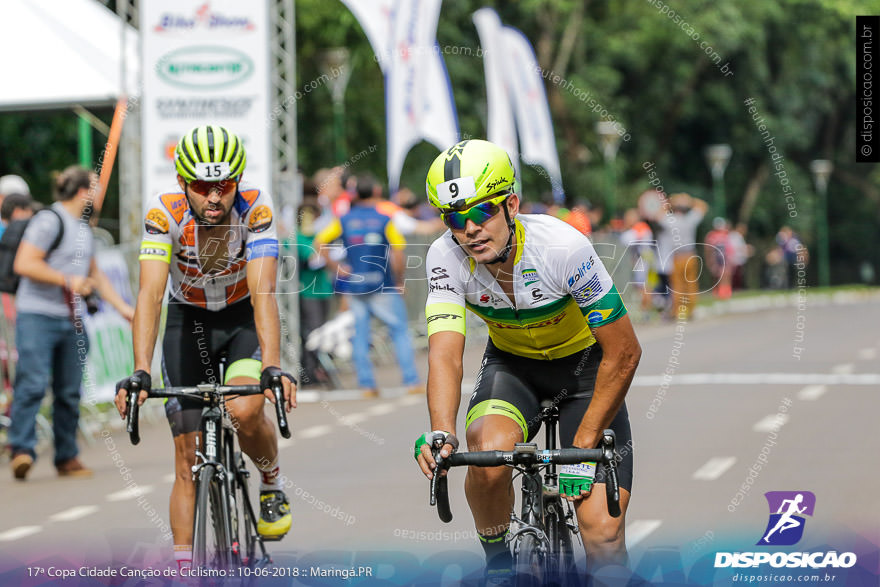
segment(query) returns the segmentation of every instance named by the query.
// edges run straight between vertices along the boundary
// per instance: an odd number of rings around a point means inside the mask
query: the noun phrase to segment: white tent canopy
[[[87,106],[113,104],[124,90],[120,82],[122,33],[119,17],[96,0],[3,0],[0,4],[0,52],[3,62],[3,81],[0,85],[0,110],[22,110],[42,108],[63,108],[75,104]],[[125,85],[126,95],[137,94],[138,65],[137,52],[137,31],[129,26],[126,32],[127,58],[126,78],[130,81]]]

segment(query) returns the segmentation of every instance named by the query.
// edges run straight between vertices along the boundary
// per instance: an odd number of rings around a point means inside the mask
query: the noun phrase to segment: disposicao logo
[[[802,538],[805,524],[805,515],[813,517],[816,500],[815,495],[808,491],[773,491],[765,493],[770,509],[769,521],[762,538],[758,541],[757,545],[791,546],[797,543]]]
[[[799,542],[803,536],[806,520],[804,516],[813,516],[816,500],[815,494],[808,491],[774,491],[765,493],[770,513],[766,528],[756,546],[790,546]],[[719,568],[731,567],[738,568],[755,568],[767,563],[774,568],[850,568],[857,563],[857,555],[851,552],[819,551],[815,552],[716,552],[714,567]]]
[[[186,88],[197,89],[205,89],[220,88],[234,85],[247,79],[254,72],[254,64],[248,56],[240,51],[228,47],[216,46],[203,46],[179,49],[166,54],[157,62],[157,71],[160,77],[171,84]]]

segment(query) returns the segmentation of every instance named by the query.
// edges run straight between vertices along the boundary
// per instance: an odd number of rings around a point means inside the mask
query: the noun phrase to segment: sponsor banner
[[[435,37],[440,8],[440,0],[428,0],[421,2],[397,2],[394,8],[391,35],[394,50],[390,52],[385,75],[389,186],[391,192],[396,191],[406,155],[421,139],[430,142],[440,149],[447,148],[458,140],[458,126],[450,84],[442,57],[436,45]]]
[[[86,314],[83,321],[90,345],[83,381],[84,401],[95,403],[112,401],[115,395],[115,383],[134,372],[131,326],[108,302],[100,300],[98,313],[90,315]],[[96,263],[109,279],[115,289],[127,303],[134,305],[134,299],[131,291],[128,270],[124,256],[117,250],[99,250],[95,256]]]
[[[501,33],[508,69],[509,95],[513,103],[516,121],[519,132],[519,143],[522,160],[527,163],[543,167],[549,173],[554,199],[562,204],[564,198],[560,168],[549,107],[538,62],[530,42],[520,30],[510,27],[503,27]]]
[[[458,124],[451,87],[443,58],[435,39],[441,0],[426,0],[422,2],[406,2],[399,0],[342,0],[356,17],[368,38],[375,54],[376,60],[385,76],[389,183],[391,192],[396,191],[405,158],[409,150],[422,139],[431,143],[439,149],[446,149],[458,140]]]
[[[391,19],[394,10],[395,0],[342,0],[348,9],[354,14],[364,31],[373,49],[376,60],[379,64],[384,73],[389,66],[391,49],[390,44]]]
[[[517,178],[521,179],[516,128],[512,106],[512,90],[509,86],[508,63],[508,54],[504,44],[505,40],[502,34],[503,27],[497,12],[491,8],[482,8],[473,13],[472,19],[477,29],[483,51],[483,59],[488,106],[487,139],[505,149],[510,156],[516,170]]]
[[[175,185],[174,149],[181,135],[192,127],[203,124],[217,124],[225,126],[242,138],[249,157],[244,177],[250,182],[268,188],[271,184],[271,127],[268,123],[270,106],[269,12],[267,0],[243,4],[235,0],[152,0],[141,4],[143,93],[142,112],[143,121],[142,148],[144,165],[143,196],[144,202],[156,193]]]

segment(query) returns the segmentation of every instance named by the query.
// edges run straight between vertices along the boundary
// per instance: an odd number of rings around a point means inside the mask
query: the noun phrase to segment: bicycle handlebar
[[[603,466],[606,474],[605,484],[608,514],[616,519],[621,513],[619,501],[620,497],[619,482],[615,452],[615,434],[613,430],[605,429],[599,448],[592,449],[566,448],[568,449],[521,451],[485,451],[462,453],[454,453],[445,459],[439,456],[442,440],[437,440],[431,448],[437,465],[430,486],[430,505],[437,506],[439,518],[444,522],[452,521],[452,514],[448,499],[447,477],[439,474],[443,471],[455,466],[475,466],[479,467],[547,465],[552,464],[574,464],[592,460]]]
[[[208,384],[209,385],[168,387],[148,391],[148,398],[156,398],[183,397],[200,400],[206,403],[211,395],[220,396],[234,395],[238,396],[261,395],[263,392],[259,385],[235,385],[235,386]],[[136,380],[131,380],[131,387],[127,395],[127,402],[128,406],[126,422],[126,429],[134,446],[140,442],[139,429],[139,413],[138,396],[141,390]],[[283,389],[280,382],[273,385],[271,389],[275,399],[275,410],[280,432],[284,438],[290,438],[291,434],[284,409]]]

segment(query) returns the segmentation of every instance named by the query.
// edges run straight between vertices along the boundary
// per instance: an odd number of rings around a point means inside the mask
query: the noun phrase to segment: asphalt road
[[[768,521],[767,491],[811,491],[817,500],[800,547],[857,548],[874,564],[880,539],[878,406],[879,402],[880,303],[873,302],[785,308],[637,329],[644,352],[637,378],[627,398],[634,436],[636,473],[626,529],[633,567],[655,581],[719,550],[753,550]],[[303,563],[364,565],[395,583],[418,566],[447,569],[435,582],[449,584],[480,566],[480,553],[462,488],[463,471],[453,472],[450,486],[454,521],[443,525],[427,502],[427,484],[412,459],[412,442],[428,425],[424,396],[388,396],[372,400],[346,399],[351,394],[330,394],[327,401],[303,402],[292,415],[293,439],[282,442],[281,461],[294,516],[293,532],[283,541],[270,546],[279,566]],[[165,565],[172,545],[167,536],[167,503],[171,482],[171,440],[165,421],[143,422],[141,444],[134,448],[119,430],[84,448],[82,458],[97,474],[89,480],[56,478],[48,454],[37,463],[26,483],[14,482],[7,470],[0,477],[0,584],[16,584],[28,565],[80,567],[83,563]],[[478,344],[468,349],[466,374],[476,375],[481,349]],[[127,490],[121,467],[129,470],[138,490]]]

